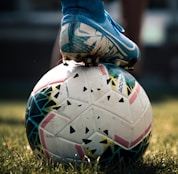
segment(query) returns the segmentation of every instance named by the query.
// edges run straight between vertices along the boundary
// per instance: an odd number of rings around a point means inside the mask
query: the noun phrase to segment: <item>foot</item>
[[[62,26],[61,30],[60,39],[61,52],[64,61],[67,60],[73,60],[77,62],[83,62],[87,66],[93,66],[98,64],[98,62],[109,63],[113,63],[117,65],[122,67],[131,69],[134,65],[140,58],[140,53],[139,49],[136,44],[126,37],[123,33],[124,29],[111,18],[109,14],[105,10],[105,19],[102,23],[98,23],[94,20],[90,18],[90,14],[83,10],[74,8],[75,9],[70,9],[65,14],[62,20]]]

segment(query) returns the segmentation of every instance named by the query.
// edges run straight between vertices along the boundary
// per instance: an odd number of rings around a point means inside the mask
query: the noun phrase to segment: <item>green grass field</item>
[[[169,98],[160,102],[156,102],[152,103],[154,116],[154,124],[153,135],[149,146],[143,158],[143,160],[133,166],[122,164],[118,165],[114,170],[111,165],[108,169],[102,171],[100,167],[97,162],[93,164],[78,164],[76,163],[65,166],[61,164],[55,167],[52,163],[47,161],[45,162],[37,158],[32,154],[27,141],[25,132],[24,121],[24,115],[25,111],[26,103],[22,101],[1,101],[0,104],[0,173],[22,173],[26,174],[31,173],[41,173],[45,174],[48,173],[71,174],[103,174],[107,173],[111,174],[116,173],[116,174],[123,173],[135,174],[142,173],[148,173],[152,174],[157,173],[167,174],[165,173],[174,174],[178,173],[178,100]]]

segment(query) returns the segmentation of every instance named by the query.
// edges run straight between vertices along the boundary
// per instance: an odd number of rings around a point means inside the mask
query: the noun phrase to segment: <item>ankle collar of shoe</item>
[[[87,10],[80,8],[69,8],[64,11],[63,12],[64,17],[66,15],[81,15],[82,17],[82,15],[89,18],[90,19],[95,20],[93,21],[99,22],[103,22],[105,19],[103,19],[103,21],[102,20],[98,21],[94,18],[93,14],[91,15]]]
[[[85,17],[86,16],[90,17],[89,13],[84,9],[78,8],[70,8],[66,9],[64,12],[63,10],[63,15],[69,15],[67,14],[74,15],[78,15],[78,14],[82,15],[82,13]]]

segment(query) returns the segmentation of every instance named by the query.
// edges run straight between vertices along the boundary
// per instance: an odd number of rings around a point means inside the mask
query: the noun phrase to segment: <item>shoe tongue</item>
[[[124,28],[113,20],[107,11],[105,9],[105,14],[108,19],[109,19],[113,26],[117,28],[119,31],[123,33],[124,32],[125,32]]]

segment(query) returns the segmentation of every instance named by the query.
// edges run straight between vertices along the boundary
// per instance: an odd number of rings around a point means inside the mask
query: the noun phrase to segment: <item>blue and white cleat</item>
[[[62,19],[62,24],[60,36],[60,47],[64,62],[67,60],[73,60],[77,62],[83,62],[87,66],[96,66],[99,62],[108,63],[112,63],[125,68],[131,69],[138,60],[140,60],[140,52],[138,46],[123,34],[124,29],[112,19],[107,11],[105,11],[105,22],[99,23],[90,18],[90,14],[85,11],[76,8],[72,9],[71,7],[65,14]]]

